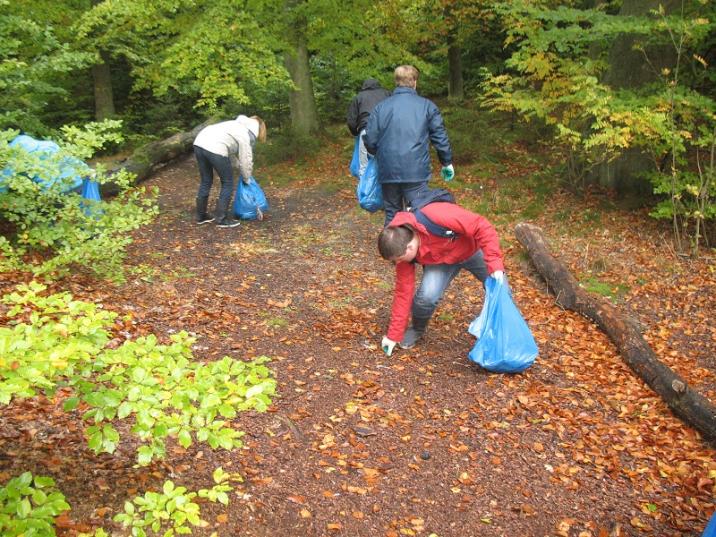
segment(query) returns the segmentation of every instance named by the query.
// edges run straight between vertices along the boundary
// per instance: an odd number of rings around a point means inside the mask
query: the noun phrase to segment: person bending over
[[[378,249],[381,256],[395,264],[396,276],[389,328],[381,343],[382,348],[390,357],[398,341],[403,349],[412,348],[424,334],[430,319],[446,289],[461,269],[467,270],[483,283],[489,274],[499,280],[504,278],[504,265],[497,232],[486,218],[452,203],[436,202],[425,206],[420,211],[434,223],[454,232],[454,236],[450,238],[434,235],[418,220],[413,212],[399,211],[378,236]],[[423,274],[418,291],[414,293],[416,264],[423,264]],[[412,325],[408,328],[409,317],[412,312]]]
[[[196,223],[200,225],[214,221],[219,228],[228,228],[238,226],[239,222],[234,220],[230,207],[234,189],[234,180],[232,166],[238,169],[243,180],[246,184],[253,175],[253,153],[257,139],[263,143],[266,139],[266,127],[262,119],[257,116],[248,117],[240,114],[236,119],[210,125],[201,130],[193,142],[194,151],[200,174],[200,184],[196,199]],[[210,191],[213,182],[214,170],[218,173],[221,183],[221,187],[214,215],[210,215],[207,210]]]

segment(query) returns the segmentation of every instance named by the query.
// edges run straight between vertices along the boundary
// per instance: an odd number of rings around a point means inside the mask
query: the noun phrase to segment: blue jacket
[[[392,96],[380,102],[373,110],[368,121],[363,141],[368,152],[376,156],[380,183],[427,182],[431,177],[431,168],[429,142],[435,147],[441,164],[446,166],[452,163],[452,154],[444,123],[438,108],[433,102],[418,95],[413,88],[399,87],[394,90]]]

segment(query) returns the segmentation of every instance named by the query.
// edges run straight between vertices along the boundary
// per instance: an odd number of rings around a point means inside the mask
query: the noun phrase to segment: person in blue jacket
[[[369,117],[363,141],[368,152],[377,158],[378,178],[381,185],[385,210],[385,226],[391,221],[397,212],[410,205],[412,200],[428,189],[427,184],[431,177],[430,142],[435,148],[442,166],[442,177],[449,182],[454,176],[451,147],[439,108],[431,101],[418,95],[416,90],[419,71],[411,65],[400,65],[394,71],[396,87],[391,96],[376,105]]]

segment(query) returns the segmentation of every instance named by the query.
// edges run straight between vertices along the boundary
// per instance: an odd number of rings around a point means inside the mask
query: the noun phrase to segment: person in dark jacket
[[[358,177],[362,176],[368,161],[368,155],[362,137],[369,117],[372,111],[378,103],[390,96],[390,92],[380,86],[380,83],[376,79],[369,78],[364,81],[360,91],[353,99],[349,107],[347,115],[347,125],[350,131],[353,136],[360,136],[359,141],[359,160],[360,164]]]
[[[416,90],[419,73],[412,65],[400,65],[394,72],[396,87],[391,97],[380,102],[369,116],[363,140],[368,152],[376,156],[378,168],[378,179],[381,184],[385,209],[385,226],[391,221],[397,212],[403,209],[403,201],[408,207],[414,198],[427,190],[427,184],[431,177],[431,167],[429,147],[430,142],[435,148],[442,166],[442,175],[445,180],[451,180],[454,175],[451,149],[442,117],[438,108],[433,102],[418,95]]]

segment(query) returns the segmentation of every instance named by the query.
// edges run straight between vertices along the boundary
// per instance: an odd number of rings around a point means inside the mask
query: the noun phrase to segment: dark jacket
[[[363,83],[361,90],[353,99],[349,107],[347,115],[347,124],[351,133],[356,136],[365,128],[369,115],[378,103],[390,96],[390,92],[381,87],[379,82],[374,79],[366,79]]]
[[[389,98],[379,103],[369,117],[363,141],[368,152],[376,155],[380,183],[424,182],[431,178],[431,168],[429,142],[435,147],[441,164],[446,166],[452,163],[452,154],[444,123],[438,108],[433,102],[418,95],[414,89],[406,87],[397,87]]]
[[[504,270],[503,257],[500,247],[498,234],[490,222],[482,216],[467,210],[453,203],[435,202],[420,209],[431,220],[456,232],[457,238],[453,239],[436,236],[429,232],[416,218],[413,212],[398,212],[388,226],[393,227],[404,225],[410,226],[418,235],[420,242],[415,262],[422,265],[445,264],[458,264],[468,259],[478,251],[482,251],[489,275],[498,270]],[[386,336],[394,341],[401,341],[407,327],[414,295],[416,263],[400,262],[396,266],[396,275],[390,325]]]

